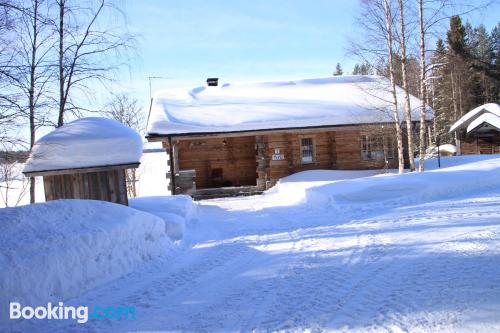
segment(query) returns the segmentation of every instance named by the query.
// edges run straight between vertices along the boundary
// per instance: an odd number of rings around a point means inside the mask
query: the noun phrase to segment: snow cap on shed
[[[137,132],[115,120],[97,117],[89,117],[76,120],[56,129],[38,140],[35,144],[23,170],[24,173],[30,173],[44,171],[59,170],[139,163],[142,153],[142,139]]]

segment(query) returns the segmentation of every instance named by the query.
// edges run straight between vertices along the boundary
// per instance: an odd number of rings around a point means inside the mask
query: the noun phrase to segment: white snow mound
[[[175,240],[179,240],[183,238],[187,224],[196,222],[198,219],[198,206],[194,204],[192,198],[186,195],[178,195],[174,196],[159,196],[143,197],[130,199],[129,204],[132,207],[138,210],[149,212],[163,219],[165,223],[166,231],[169,237]]]
[[[382,207],[397,207],[414,203],[439,200],[455,195],[472,193],[479,190],[493,189],[500,186],[500,155],[489,155],[483,159],[481,155],[475,156],[461,156],[447,157],[441,159],[443,168],[431,170],[437,162],[428,165],[428,171],[422,173],[416,172],[400,175],[394,175],[388,174],[382,177],[374,177],[341,181],[306,190],[305,196],[308,203],[314,206],[336,206],[340,204],[356,205],[360,204],[365,207],[374,205]]]
[[[114,120],[96,117],[90,117],[76,120],[56,129],[38,140],[35,145],[23,171],[28,172],[102,166],[135,163],[139,163],[142,153],[142,140],[138,133],[132,129]]]
[[[101,201],[81,200],[58,200],[49,202],[13,208],[0,209],[0,299],[7,301],[18,301],[23,304],[40,305],[50,301],[56,302],[65,300],[129,273],[150,259],[166,254],[173,245],[167,235],[164,221],[156,216],[121,205]],[[6,318],[5,313],[0,314],[0,318]]]

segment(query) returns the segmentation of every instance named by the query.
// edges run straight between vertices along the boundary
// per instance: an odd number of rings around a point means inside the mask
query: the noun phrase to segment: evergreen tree
[[[337,63],[336,68],[336,69],[333,75],[335,76],[339,76],[343,75],[343,71],[340,63]]]
[[[453,138],[448,132],[450,127],[453,122],[453,112],[451,96],[451,85],[447,51],[444,43],[442,39],[438,39],[436,46],[436,49],[431,58],[430,63],[432,83],[430,91],[430,104],[434,111],[433,128],[434,140],[439,139],[441,143],[453,143]]]
[[[360,65],[356,63],[352,72],[353,75],[359,75],[361,74],[360,69]]]

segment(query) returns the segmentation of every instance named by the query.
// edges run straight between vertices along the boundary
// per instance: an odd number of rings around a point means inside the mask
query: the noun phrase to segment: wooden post
[[[171,136],[168,136],[169,150],[170,178],[171,194],[174,195],[175,195],[175,170],[174,166],[173,147]]]

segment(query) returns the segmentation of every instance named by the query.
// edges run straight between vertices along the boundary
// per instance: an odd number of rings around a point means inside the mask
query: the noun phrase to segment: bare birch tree
[[[394,53],[393,44],[393,30],[392,26],[394,18],[392,14],[392,10],[390,0],[384,0],[384,10],[386,29],[386,37],[388,57],[391,89],[392,98],[393,98],[392,104],[392,108],[396,131],[397,146],[398,156],[398,170],[401,175],[404,171],[404,164],[403,147],[402,132],[400,120],[399,116],[398,103],[394,73],[395,72],[394,67],[393,57]]]
[[[419,0],[419,23],[420,45],[419,51],[420,63],[420,90],[419,95],[420,103],[419,116],[420,114],[419,145],[419,171],[422,172],[425,170],[425,162],[426,138],[426,120],[427,100],[426,77],[426,62],[425,43],[426,37],[424,27],[423,4],[423,0]]]
[[[5,145],[10,144],[14,144],[18,139],[16,133],[19,124],[18,121],[22,115],[16,107],[19,97],[11,88],[12,82],[15,77],[14,70],[14,61],[16,58],[16,51],[12,46],[14,39],[15,23],[14,14],[18,9],[12,1],[8,0],[0,0],[0,145],[0,150],[6,150]]]
[[[56,0],[59,14],[57,27],[58,39],[58,59],[59,103],[57,126],[63,126],[66,112],[77,112],[83,108],[71,100],[72,93],[76,90],[85,93],[88,89],[90,84],[105,84],[112,80],[112,71],[121,65],[117,59],[122,52],[130,48],[134,42],[134,38],[120,29],[112,29],[104,24],[110,22],[110,16],[119,11],[110,0],[93,0],[86,2],[84,6],[75,1],[65,0]],[[111,63],[109,59],[117,60]]]
[[[408,154],[409,159],[410,171],[415,171],[415,162],[413,156],[414,149],[413,134],[412,117],[410,99],[408,76],[407,63],[407,53],[406,46],[407,42],[406,37],[406,30],[405,17],[404,4],[403,0],[398,0],[399,8],[400,30],[400,38],[401,62],[402,78],[402,82],[404,93],[404,108],[406,123],[407,132]]]
[[[48,115],[42,109],[47,106],[46,95],[51,77],[51,67],[49,59],[50,53],[52,46],[50,23],[48,19],[49,3],[45,0],[29,0],[20,11],[17,30],[17,34],[19,42],[15,65],[15,76],[12,83],[19,89],[22,99],[17,105],[21,112],[25,113],[29,123],[29,149],[32,149],[36,140],[36,132],[39,127],[44,125]],[[30,177],[30,202],[35,203],[35,177]]]
[[[139,107],[137,99],[132,98],[128,95],[124,93],[117,94],[114,94],[111,100],[107,105],[102,113],[105,116],[118,121],[135,130],[139,133],[143,133],[145,129],[145,117],[141,108]],[[138,178],[136,169],[129,169],[126,171],[127,181],[127,190],[130,196],[135,197],[137,196],[137,185]]]

